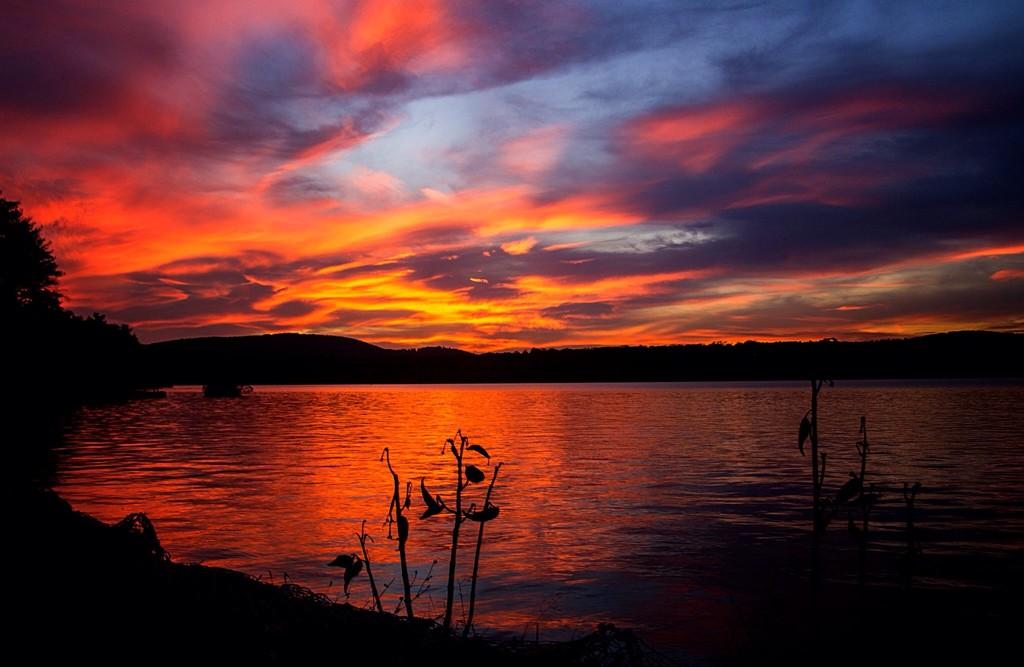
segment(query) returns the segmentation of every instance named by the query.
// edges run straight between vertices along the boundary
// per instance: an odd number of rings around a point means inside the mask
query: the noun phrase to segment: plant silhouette
[[[473,624],[480,557],[486,523],[496,518],[500,511],[498,507],[490,502],[494,486],[502,464],[498,463],[495,467],[492,476],[482,507],[479,511],[475,511],[475,505],[471,505],[466,517],[473,521],[480,522],[475,552],[471,583],[469,605],[467,618],[463,633],[464,637],[468,636]],[[489,456],[481,447],[480,450],[484,455]],[[470,448],[479,447],[473,444]]]
[[[482,445],[470,444],[469,439],[459,429],[454,437],[446,439],[441,455],[451,454],[454,460],[456,472],[455,499],[455,508],[448,506],[440,495],[432,495],[425,484],[425,479],[421,479],[421,492],[426,508],[421,518],[427,518],[445,513],[453,515],[453,523],[447,582],[445,611],[443,619],[443,628],[447,631],[451,629],[455,589],[455,582],[460,529],[463,522],[469,520],[480,522],[481,528],[478,539],[471,597],[471,610],[475,599],[475,587],[480,548],[483,537],[483,524],[497,517],[499,511],[498,507],[490,503],[490,495],[498,473],[496,469],[485,499],[478,512],[474,503],[468,510],[463,510],[463,494],[469,485],[482,483],[485,479],[485,475],[475,464],[463,463],[467,450],[490,460],[490,455]],[[471,624],[471,616],[466,621],[467,629]]]
[[[349,593],[349,588],[351,581],[363,570],[363,561],[355,554],[341,554],[326,565],[329,567],[336,567],[343,570],[344,584],[344,593],[347,599]]]
[[[385,521],[388,527],[388,538],[392,539],[392,527],[396,528],[402,581],[404,594],[402,600],[409,620],[414,618],[412,593],[408,569],[406,547],[409,535],[409,522],[402,512],[411,507],[411,482],[407,484],[404,502],[400,496],[401,486],[399,477],[392,467],[389,448],[385,447],[381,455],[381,461],[385,461],[393,480],[393,492],[387,517]]]
[[[913,514],[914,504],[918,499],[918,494],[921,490],[921,482],[914,482],[912,487],[904,481],[903,486],[903,502],[906,506],[906,553],[904,557],[904,565],[906,576],[906,585],[908,589],[913,579],[913,566],[922,553],[921,543],[918,539],[918,532],[913,522]]]
[[[805,455],[804,445],[809,439],[811,446],[812,502],[813,514],[813,530],[815,534],[822,533],[827,525],[827,518],[825,514],[821,495],[824,481],[827,459],[827,454],[819,451],[818,422],[818,402],[820,391],[824,385],[833,386],[832,380],[824,379],[811,379],[811,406],[800,422],[798,437],[798,444],[801,455]]]
[[[860,420],[859,434],[860,438],[856,445],[861,464],[859,474],[851,472],[851,476],[856,478],[858,491],[857,495],[846,502],[847,510],[848,528],[849,532],[857,536],[863,544],[867,540],[870,513],[881,498],[881,494],[876,491],[874,484],[868,485],[866,477],[867,473],[867,463],[870,447],[868,436],[866,417],[862,416]],[[853,519],[853,512],[856,508],[860,510],[861,526],[857,525]]]
[[[373,538],[367,534],[365,529],[366,523],[365,518],[362,523],[360,532],[357,536],[362,552],[371,589],[371,592],[375,606],[378,612],[383,612],[383,608],[379,591],[377,587],[372,571],[371,562],[367,547],[367,541],[373,541]]]
[[[477,585],[485,524],[499,516],[500,510],[491,500],[501,463],[495,466],[485,495],[479,506],[474,502],[464,509],[463,493],[471,485],[478,485],[486,479],[484,472],[475,464],[462,462],[467,452],[473,452],[490,462],[490,455],[482,445],[469,443],[469,438],[458,431],[454,438],[447,438],[442,453],[452,453],[456,466],[457,478],[455,508],[450,507],[440,495],[432,495],[426,485],[425,478],[421,478],[421,493],[425,507],[420,520],[442,514],[450,514],[454,517],[444,620],[442,625],[445,631],[450,631],[453,605],[458,548],[459,529],[466,520],[479,524],[472,573],[468,614],[462,636],[468,636],[474,618]],[[411,527],[405,512],[412,508],[412,483],[407,481],[403,499],[401,481],[391,462],[390,448],[384,447],[379,460],[385,462],[392,477],[393,487],[385,523],[388,528],[388,539],[397,539],[403,588],[403,593],[395,614],[404,606],[406,615],[410,620],[414,618],[413,603],[428,589],[436,559],[414,595],[412,591],[413,580],[409,577],[407,547]],[[379,590],[374,577],[367,543],[374,539],[366,533],[364,519],[357,537],[362,553],[361,557],[353,553],[340,555],[327,566],[343,568],[344,572],[344,590],[347,598],[351,581],[365,569],[369,580],[374,607],[380,612],[384,612],[382,596],[390,584]]]

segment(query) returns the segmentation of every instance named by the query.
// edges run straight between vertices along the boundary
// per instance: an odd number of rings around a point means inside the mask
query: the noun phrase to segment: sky
[[[476,351],[596,345],[903,336],[960,329],[1024,330],[1024,4],[1017,2],[716,2],[352,0],[5,1],[0,35],[0,190],[42,225],[63,270],[65,305],[82,314],[99,311],[134,328],[141,340],[296,331],[345,335],[388,346],[448,345]]]

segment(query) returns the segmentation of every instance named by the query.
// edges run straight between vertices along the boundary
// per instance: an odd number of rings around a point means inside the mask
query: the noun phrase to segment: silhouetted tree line
[[[958,332],[913,338],[859,342],[834,341],[654,346],[630,346],[581,349],[537,349],[521,352],[475,354],[448,348],[429,347],[412,350],[389,350],[350,338],[319,335],[283,334],[256,336],[184,339],[143,346],[146,366],[154,383],[202,383],[216,377],[249,384],[333,383],[675,381],[728,380],[805,380],[809,377],[827,376],[837,379],[870,378],[913,378],[1024,377],[1024,335],[990,332]]]
[[[140,379],[141,346],[128,326],[109,323],[99,312],[84,318],[62,308],[58,282],[62,274],[39,225],[23,213],[18,202],[0,198],[0,336],[4,357],[5,376],[3,385],[7,400],[22,398],[34,401],[41,395],[52,400],[76,400],[87,397],[115,397],[128,394]]]

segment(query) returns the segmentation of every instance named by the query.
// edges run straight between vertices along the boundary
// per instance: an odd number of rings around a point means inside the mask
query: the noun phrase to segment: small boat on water
[[[206,397],[240,397],[246,394],[252,393],[253,387],[249,385],[245,385],[225,383],[213,383],[211,384],[203,385],[203,395]]]

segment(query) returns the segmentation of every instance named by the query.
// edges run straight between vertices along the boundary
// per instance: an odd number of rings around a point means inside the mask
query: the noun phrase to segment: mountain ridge
[[[809,377],[858,378],[1024,377],[1024,334],[987,331],[958,331],[914,337],[856,341],[825,340],[794,342],[759,342],[618,346],[579,348],[533,348],[525,351],[476,353],[445,347],[389,349],[346,336],[292,333],[180,339],[143,345],[144,371],[153,383],[165,384],[198,384],[223,380],[250,384],[553,382],[737,380],[805,379]]]

